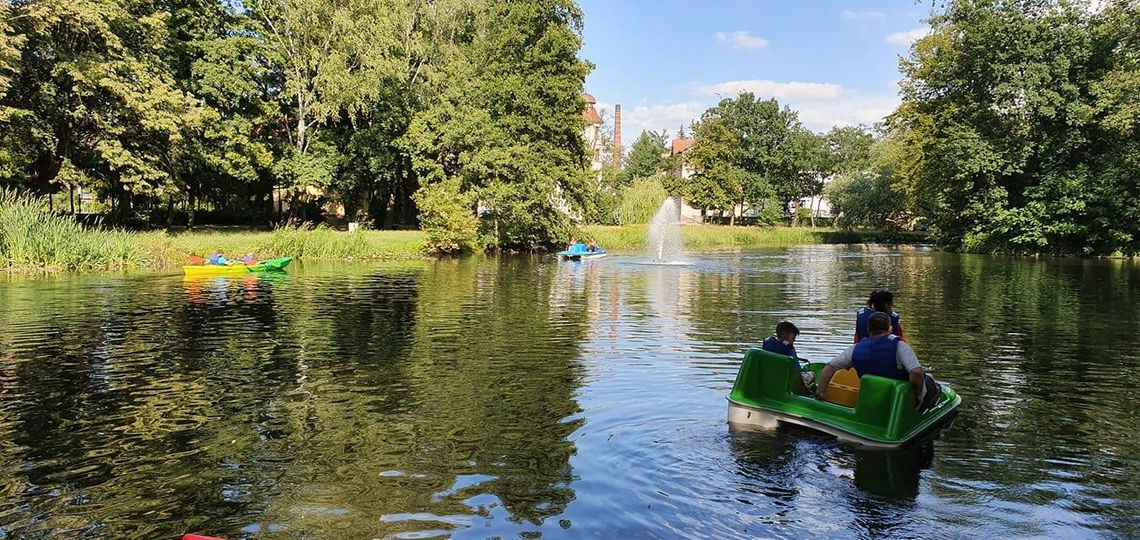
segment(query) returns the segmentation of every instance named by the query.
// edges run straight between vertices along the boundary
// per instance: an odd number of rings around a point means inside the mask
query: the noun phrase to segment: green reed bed
[[[326,228],[284,228],[269,232],[188,232],[173,234],[162,232],[131,232],[84,226],[69,216],[48,213],[46,200],[8,191],[0,191],[0,264],[9,271],[40,272],[176,268],[193,255],[205,256],[220,248],[233,258],[249,252],[260,258],[287,256],[310,259],[406,259],[423,257],[424,235],[418,231],[360,231],[349,233]]]
[[[304,259],[403,259],[424,257],[424,234],[419,231],[373,231],[365,230],[349,233],[324,227],[287,227],[268,232],[187,232],[168,236],[172,250],[182,261],[190,255],[206,256],[215,250],[222,249],[231,257],[252,253],[257,259],[288,256]]]

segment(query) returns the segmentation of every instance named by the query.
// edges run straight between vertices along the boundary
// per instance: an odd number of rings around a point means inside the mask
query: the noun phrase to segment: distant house
[[[685,179],[692,177],[695,172],[689,162],[686,158],[685,154],[693,145],[694,141],[690,138],[673,139],[671,146],[671,155],[675,157],[675,167],[672,173],[674,177]],[[682,198],[679,220],[683,223],[703,223],[703,218],[700,209],[690,206],[686,200]]]
[[[585,123],[583,130],[583,137],[586,143],[589,155],[591,170],[599,170],[604,166],[603,155],[607,143],[604,131],[603,121],[595,106],[598,101],[589,93],[581,95],[586,104],[581,113]]]

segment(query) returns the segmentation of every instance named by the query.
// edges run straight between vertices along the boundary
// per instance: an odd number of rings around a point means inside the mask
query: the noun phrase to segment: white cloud
[[[759,36],[752,36],[746,31],[737,31],[728,34],[721,32],[716,33],[715,37],[718,43],[725,44],[730,44],[733,48],[740,49],[762,49],[768,46],[769,41]]]
[[[773,97],[797,112],[800,120],[807,128],[817,132],[826,132],[833,127],[864,124],[873,125],[895,110],[899,102],[897,82],[892,80],[889,88],[880,93],[867,94],[830,83],[805,83],[793,82],[783,83],[762,80],[736,81],[693,87],[694,94],[701,97],[693,100],[622,106],[623,144],[628,148],[643,130],[667,131],[674,138],[678,128],[683,125],[688,133],[691,122],[699,120],[702,114],[720,98],[734,96],[742,90],[754,91],[762,99]],[[596,108],[606,112],[607,123],[612,126],[613,103],[599,103]]]
[[[880,121],[897,107],[900,98],[894,95],[872,95],[850,94],[840,99],[823,102],[800,103],[789,102],[790,106],[799,112],[799,118],[806,127],[817,132],[829,131],[832,127],[864,124],[871,125]]]
[[[855,12],[848,10],[844,10],[842,13],[843,17],[848,20],[862,22],[875,22],[884,20],[886,18],[886,14],[882,12],[876,11]]]
[[[623,145],[627,147],[638,137],[643,130],[668,131],[670,137],[675,137],[679,127],[683,125],[688,133],[690,123],[694,120],[698,119],[709,106],[709,104],[695,101],[664,103],[649,105],[625,105],[622,109],[622,135]],[[599,103],[598,106],[608,111],[607,121],[612,122],[613,105]]]
[[[886,42],[894,45],[909,46],[916,41],[924,37],[930,33],[929,27],[918,27],[905,32],[898,32],[892,33],[885,38]]]
[[[796,100],[809,101],[838,99],[844,92],[842,86],[830,83],[792,82],[779,82],[767,80],[740,80],[708,85],[701,85],[696,87],[696,92],[701,95],[712,96],[730,97],[745,92],[750,92],[762,98],[775,98],[779,100]]]

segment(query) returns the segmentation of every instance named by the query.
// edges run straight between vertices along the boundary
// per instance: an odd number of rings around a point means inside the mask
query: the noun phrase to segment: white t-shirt
[[[912,348],[904,341],[900,340],[896,351],[896,361],[899,368],[907,372],[920,367],[917,357]],[[853,353],[855,346],[854,344],[846,349],[830,361],[829,364],[836,369],[845,369],[853,367]]]

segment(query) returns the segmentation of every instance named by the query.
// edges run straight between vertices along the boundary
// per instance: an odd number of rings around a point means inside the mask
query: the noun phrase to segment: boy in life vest
[[[897,336],[891,333],[891,318],[887,313],[875,312],[868,317],[868,337],[849,347],[834,358],[823,369],[816,395],[817,399],[824,399],[829,384],[836,371],[853,367],[859,376],[870,374],[909,382],[916,398],[916,408],[920,413],[924,413],[936,404],[941,394],[941,388],[935,380],[924,372],[912,348]]]
[[[893,293],[883,290],[871,292],[866,306],[857,311],[854,341],[856,343],[868,337],[867,320],[875,312],[887,313],[891,322],[891,333],[901,339],[905,340],[899,315],[893,311]]]
[[[788,321],[784,321],[777,324],[775,331],[776,336],[770,336],[763,341],[761,349],[790,357],[797,361],[797,366],[800,361],[794,347],[794,343],[799,333],[798,328],[792,323]],[[811,384],[814,377],[814,373],[801,371],[801,377],[803,380],[805,387]]]

